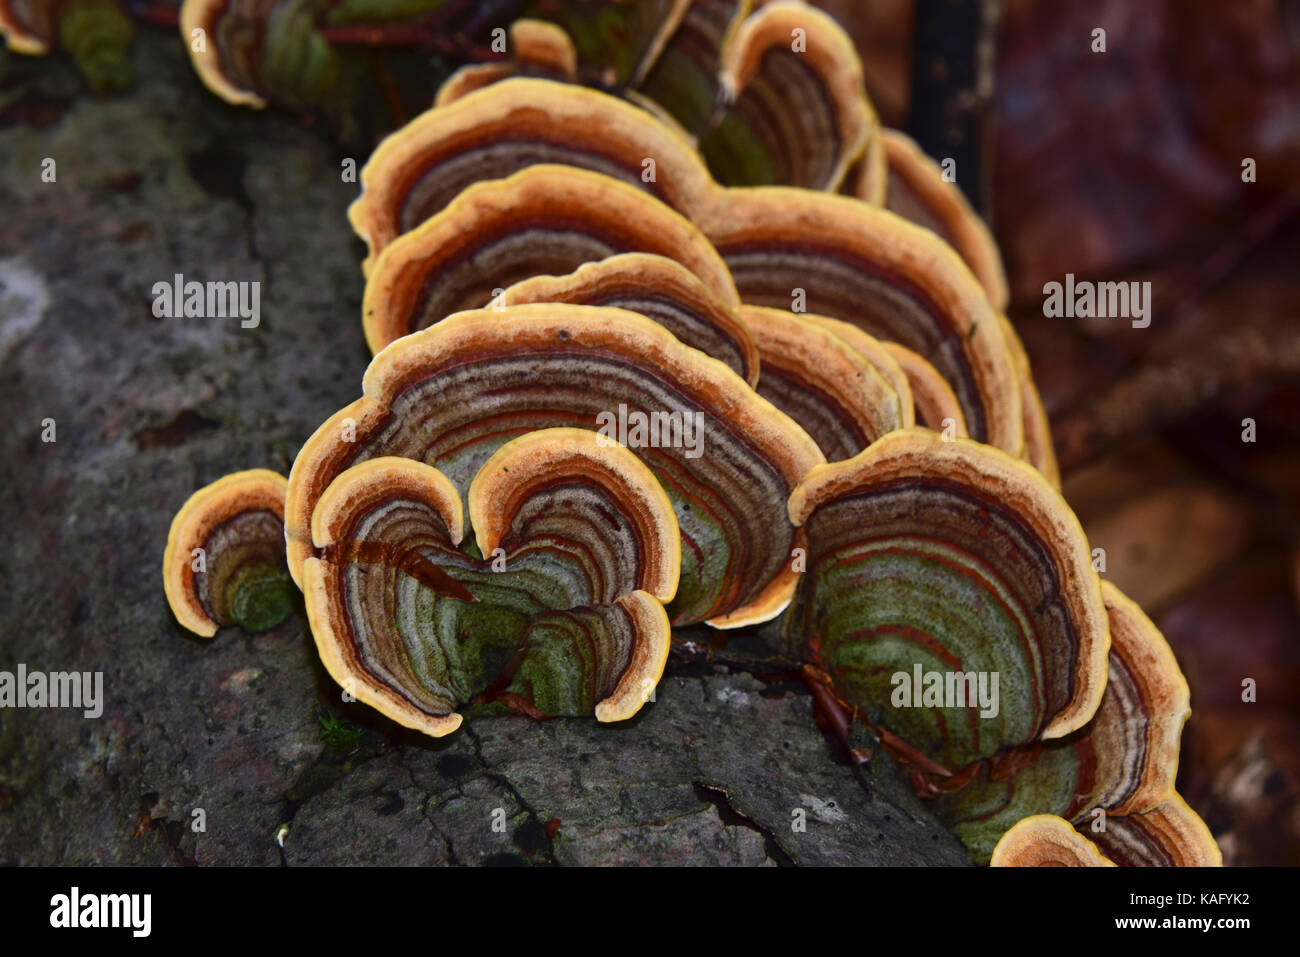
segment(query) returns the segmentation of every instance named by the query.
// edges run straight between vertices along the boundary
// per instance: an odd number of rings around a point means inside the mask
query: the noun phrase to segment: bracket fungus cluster
[[[242,472],[196,494],[177,517],[164,561],[168,598],[182,625],[208,635],[221,623],[267,628],[274,616],[255,600],[270,578],[298,584],[325,668],[354,695],[399,723],[436,736],[456,730],[466,709],[501,706],[532,717],[630,718],[648,699],[666,664],[674,626],[737,628],[772,621],[825,700],[870,727],[976,859],[1000,864],[1217,863],[1213,838],[1173,790],[1188,688],[1164,639],[1135,605],[1095,573],[1082,528],[1061,495],[1048,424],[1024,350],[1004,313],[1007,286],[992,238],[948,177],[903,136],[879,129],[850,42],[830,18],[799,2],[665,2],[585,4],[581,14],[520,3],[509,58],[462,67],[424,113],[383,140],[367,163],[348,219],[367,247],[362,323],[374,353],[357,400],[327,418],[301,448],[285,485]],[[237,103],[286,102],[267,69],[278,1],[186,0],[187,24],[205,16],[212,42],[199,66],[211,88]],[[594,25],[602,16],[640,25],[620,50]],[[337,4],[329,16],[378,17],[374,1]],[[190,548],[208,549],[208,572],[186,571]]]

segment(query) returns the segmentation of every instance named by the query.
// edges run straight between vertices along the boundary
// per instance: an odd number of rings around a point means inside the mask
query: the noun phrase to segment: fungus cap
[[[1109,633],[1099,582],[1082,528],[1063,500],[1033,468],[996,449],[963,439],[947,441],[932,433],[914,429],[889,433],[853,459],[814,468],[789,498],[790,520],[808,532],[808,567],[789,623],[794,637],[830,675],[846,700],[880,712],[878,723],[932,760],[960,769],[1009,746],[1061,737],[1082,727],[1096,711],[1105,688]],[[897,700],[897,676],[914,670],[1001,675],[1001,700],[995,714],[976,717],[978,707],[965,697],[955,706],[913,708]]]
[[[251,87],[249,77],[242,75],[230,52],[225,49],[225,43],[241,40],[255,48],[257,44],[245,36],[253,27],[239,11],[245,4],[239,0],[183,0],[179,17],[180,34],[194,68],[205,86],[222,99],[232,104],[260,109],[267,105],[266,100]],[[233,15],[229,25],[223,24],[223,19],[233,12]],[[203,31],[198,38],[194,32]],[[229,37],[222,36],[228,31]]]
[[[682,344],[658,323],[627,310],[559,303],[540,303],[462,313],[394,343],[374,358],[363,382],[365,396],[326,421],[304,446],[291,469],[286,516],[291,571],[296,575],[313,551],[308,531],[320,492],[343,470],[369,458],[396,455],[436,464],[461,490],[496,446],[527,431],[560,426],[587,428],[628,441],[657,475],[677,508],[682,537],[684,578],[672,611],[676,622],[753,623],[776,616],[788,602],[798,576],[791,567],[790,552],[800,539],[785,517],[785,501],[800,479],[824,458],[811,438],[724,364]],[[667,430],[668,441],[655,441],[656,430]]]
[[[1065,820],[1054,815],[1042,814],[1024,818],[1004,834],[994,849],[990,865],[996,867],[1112,867],[1117,866],[1102,854],[1094,843],[1079,833]]]
[[[773,0],[742,21],[721,52],[720,88],[731,113],[712,133],[701,136],[701,148],[718,178],[728,185],[780,184],[823,190],[837,190],[851,165],[862,155],[878,126],[873,108],[866,96],[861,65],[851,39],[831,16],[807,4],[790,0]],[[758,154],[785,165],[781,173],[727,168],[731,162],[751,166]],[[773,103],[786,109],[780,118],[771,117]],[[788,128],[792,124],[801,128],[792,134]]]
[[[696,214],[696,222],[724,259],[745,304],[787,308],[800,293],[805,311],[852,323],[880,339],[898,342],[918,353],[939,370],[959,398],[969,435],[1018,456],[1024,451],[1024,428],[1019,375],[1005,332],[981,287],[957,254],[934,234],[891,213],[845,197],[778,187],[721,190],[712,206]]]
[[[349,208],[349,221],[368,246],[367,271],[388,244],[444,209],[458,194],[475,182],[506,177],[536,163],[561,163],[615,176],[688,215],[716,185],[692,145],[677,131],[617,97],[576,86],[532,78],[506,79],[425,112],[383,140],[361,171],[362,194]],[[653,178],[648,180],[646,159],[654,159]]]
[[[4,38],[9,49],[23,55],[43,55],[49,52],[57,35],[57,9],[55,4],[42,2],[26,3],[22,0],[0,0],[0,37]]]
[[[1003,265],[993,236],[954,181],[946,178],[939,165],[929,158],[909,136],[895,130],[883,130],[881,138],[888,167],[885,207],[911,221],[932,230],[952,246],[965,261],[980,282],[995,310],[1005,310],[1009,294]]]
[[[829,462],[850,458],[886,433],[904,426],[903,402],[873,364],[847,340],[798,314],[764,307],[742,306],[739,314],[756,341],[762,362],[757,391],[802,426],[816,441]]]
[[[394,340],[435,323],[453,312],[487,306],[500,289],[537,274],[567,272],[582,264],[623,252],[648,252],[674,259],[691,271],[727,306],[739,305],[732,278],[717,251],[691,222],[647,194],[613,177],[563,165],[532,165],[502,180],[480,182],[466,189],[442,211],[387,246],[370,271],[363,302],[363,319],[368,343],[376,353]]]
[[[433,466],[400,457],[374,458],[346,470],[329,485],[313,516],[313,541],[321,556],[305,562],[304,582],[309,618],[323,662],[334,679],[393,720],[436,737],[455,731],[462,721],[455,709],[470,700],[501,701],[527,714],[592,713],[602,722],[630,718],[648,698],[665,665],[671,632],[662,603],[674,594],[680,561],[679,538],[671,504],[651,472],[628,450],[580,429],[550,429],[526,434],[500,447],[484,464],[470,485],[468,511],[475,524],[478,553],[459,548],[464,508],[455,486]]]
[[[760,358],[755,340],[733,306],[716,295],[707,285],[681,263],[663,256],[647,253],[624,253],[581,265],[574,272],[564,276],[535,276],[508,287],[498,299],[505,306],[542,302],[554,302],[615,307],[637,312],[661,324],[685,344],[725,363],[752,386],[758,381]]]
[[[164,587],[169,606],[182,626],[203,637],[212,637],[221,625],[240,623],[257,630],[277,624],[288,613],[286,579],[277,574],[284,564],[283,526],[287,480],[270,470],[258,469],[229,474],[192,494],[172,520],[163,560]]]

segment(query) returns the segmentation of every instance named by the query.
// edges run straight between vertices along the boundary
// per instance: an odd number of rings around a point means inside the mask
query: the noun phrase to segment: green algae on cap
[[[638,93],[657,103],[690,135],[697,138],[703,133],[714,116],[721,94],[721,66],[722,52],[753,8],[753,0],[694,0],[656,62],[639,87]]]
[[[230,474],[192,494],[173,519],[163,560],[164,585],[168,603],[180,624],[198,635],[211,638],[219,626],[238,624],[249,632],[265,631],[279,624],[292,609],[294,588],[286,567],[283,521],[287,481],[274,471],[259,469]]]
[[[658,59],[669,37],[675,32],[691,0],[588,0],[583,2],[555,4],[546,0],[530,0],[523,8],[528,16],[549,19],[569,36],[576,52],[579,81],[607,88],[635,87]]]
[[[292,573],[299,577],[303,561],[315,553],[310,534],[313,511],[326,486],[347,468],[375,457],[400,456],[435,465],[463,494],[484,459],[505,442],[532,430],[562,426],[585,428],[630,445],[662,483],[677,512],[682,541],[682,581],[670,611],[676,624],[706,621],[722,626],[762,622],[776,616],[787,604],[798,576],[790,559],[801,538],[785,516],[785,500],[807,471],[825,460],[810,437],[721,362],[685,345],[656,322],[626,310],[561,303],[541,303],[464,312],[395,342],[377,355],[364,376],[364,397],[329,418],[305,444],[291,469],[285,525]]]
[[[993,448],[962,439],[948,441],[922,430],[899,430],[883,437],[854,459],[815,468],[790,497],[790,517],[808,533],[808,564],[788,621],[788,636],[832,679],[841,698],[864,709],[873,721],[929,760],[958,770],[1011,746],[1065,736],[1083,726],[1096,711],[1105,687],[1109,635],[1100,586],[1081,527],[1062,499],[1031,467]],[[918,672],[999,676],[996,713],[981,714],[982,705],[968,699],[916,706],[920,690],[900,701],[896,675]]]
[[[968,781],[936,799],[935,810],[978,857],[989,853],[1000,833],[1021,818],[1042,813],[1057,815],[1085,828],[1103,812],[1108,828],[1119,816],[1147,812],[1172,798],[1178,764],[1181,730],[1190,712],[1188,686],[1169,646],[1150,619],[1111,582],[1101,582],[1111,638],[1106,688],[1096,714],[1084,727],[1063,739],[1010,749],[981,766],[969,768]]]
[[[469,488],[468,512],[476,534],[475,549],[463,546],[462,501],[454,485],[434,467],[403,458],[374,458],[343,471],[329,486],[312,518],[313,541],[320,554],[304,566],[304,592],[317,648],[331,676],[359,698],[400,723],[436,737],[452,732],[462,723],[456,709],[470,703],[499,703],[534,717],[593,714],[601,722],[630,718],[649,699],[666,663],[671,631],[663,605],[677,588],[680,541],[671,502],[647,467],[630,451],[579,428],[534,431],[504,444],[484,463]]]

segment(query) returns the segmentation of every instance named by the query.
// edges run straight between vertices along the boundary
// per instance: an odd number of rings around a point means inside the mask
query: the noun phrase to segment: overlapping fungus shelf
[[[849,37],[830,16],[808,4],[779,0],[765,5],[744,20],[722,51],[720,85],[726,111],[716,126],[699,134],[699,147],[716,179],[729,187],[780,184],[820,190],[836,190],[852,164],[873,144],[878,127],[873,110],[865,95],[860,61]]]
[[[745,324],[741,321],[734,306],[722,300],[685,266],[666,257],[645,253],[628,253],[585,264],[567,276],[535,276],[507,288],[499,298],[502,305],[554,302],[623,308],[655,320],[683,343],[723,362],[753,386],[759,377],[759,349]]]
[[[1190,712],[1188,687],[1167,642],[1139,607],[1108,582],[1102,584],[1111,638],[1107,687],[1094,717],[1079,731],[1063,739],[1012,750],[971,771],[969,783],[936,801],[936,810],[976,854],[987,855],[1002,832],[1021,819],[1036,814],[1053,814],[1085,827],[1102,810],[1109,826],[1122,815],[1149,811],[1173,797],[1181,730]]]
[[[911,138],[895,130],[883,130],[882,137],[887,167],[885,207],[912,222],[930,229],[952,246],[968,265],[983,287],[993,307],[998,310],[1005,310],[1008,298],[1007,281],[997,246],[988,228],[972,208],[955,182],[945,179],[941,167],[927,156]]]
[[[1051,866],[1136,866],[1222,867],[1222,854],[1207,826],[1179,795],[1175,794],[1170,799],[1149,811],[1106,819],[1104,830],[1082,825],[1073,826],[1062,818],[1048,814],[1026,817],[1006,832],[995,848],[990,862],[992,866],[1030,867]]]
[[[479,181],[503,178],[538,163],[558,163],[606,174],[643,190],[679,212],[688,213],[714,185],[700,157],[681,136],[640,109],[613,96],[578,87],[522,77],[503,81],[464,96],[450,105],[431,109],[383,140],[361,172],[363,192],[348,211],[352,226],[368,244],[367,270],[387,244],[444,210],[465,188]]]
[[[804,312],[797,314],[804,320],[829,332],[848,344],[866,361],[871,364],[899,398],[900,418],[898,428],[909,428],[916,424],[915,415],[916,405],[908,375],[894,354],[894,344],[877,339],[853,324],[839,320]]]
[[[903,430],[884,436],[856,458],[815,468],[793,493],[789,505],[791,521],[806,528],[809,545],[807,572],[787,620],[789,637],[830,677],[842,699],[866,709],[873,722],[943,769],[958,771],[1005,748],[1075,732],[1095,714],[1106,684],[1107,625],[1099,583],[1078,521],[1037,471],[997,450],[965,440],[946,441],[929,431]],[[918,672],[998,674],[1000,699],[995,714],[982,714],[978,702],[898,701],[894,675]]]
[[[866,357],[846,341],[825,328],[787,311],[742,305],[739,313],[758,345],[761,367],[757,391],[800,425],[814,439],[829,461],[851,458],[883,434],[903,426],[903,404],[898,394]]]
[[[231,474],[192,494],[173,519],[163,560],[164,587],[168,602],[179,623],[200,636],[212,637],[220,626],[236,624],[251,632],[262,631],[279,624],[291,610],[293,589],[285,564],[283,517],[287,484],[283,475],[260,469]]]
[[[58,4],[45,0],[0,0],[0,33],[10,49],[20,54],[37,55],[48,53],[57,37],[58,29]]]
[[[853,323],[880,339],[898,342],[917,353],[938,370],[956,393],[970,436],[1016,455],[1023,454],[1024,434],[1018,374],[1002,325],[978,283],[957,255],[935,235],[888,212],[848,198],[807,191],[771,187],[726,190],[710,208],[696,214],[696,221],[726,261],[744,303],[789,309],[799,296],[806,311]]]
[[[565,304],[533,304],[462,313],[396,342],[374,358],[364,380],[364,397],[328,419],[304,446],[291,471],[286,516],[290,568],[297,578],[312,551],[311,514],[328,484],[349,467],[375,457],[399,456],[436,465],[458,489],[465,489],[485,457],[509,439],[536,429],[565,426],[604,431],[606,439],[633,444],[673,501],[682,537],[682,582],[670,611],[678,624],[707,620],[728,627],[774,618],[788,603],[797,575],[791,568],[791,550],[802,542],[785,516],[785,500],[808,470],[824,460],[812,439],[721,362],[683,345],[658,323],[626,310]]]
[[[1106,856],[1121,866],[1222,866],[1222,853],[1205,823],[1175,792],[1169,799],[1151,810],[1107,819],[1105,831],[1093,833],[1090,829],[1083,828]]]
[[[367,340],[375,352],[404,335],[428,326],[457,311],[484,306],[512,283],[540,274],[564,274],[585,263],[623,252],[649,252],[675,259],[693,273],[724,303],[735,307],[739,301],[726,266],[705,237],[689,221],[645,193],[614,178],[571,167],[545,164],[526,168],[505,179],[480,183],[466,189],[444,210],[386,247],[371,271],[362,305]]]
[[[936,431],[943,431],[946,423],[951,423],[951,437],[968,437],[964,416],[956,396],[951,387],[931,364],[911,349],[894,342],[883,342],[883,347],[896,361],[905,374],[914,403],[914,416],[917,425]]]
[[[322,495],[312,518],[313,542],[319,554],[303,564],[303,586],[316,645],[331,676],[357,697],[400,723],[437,737],[455,730],[461,723],[458,706],[498,703],[532,716],[591,715],[604,722],[631,717],[650,696],[664,669],[671,637],[664,605],[677,589],[680,540],[671,502],[650,471],[633,453],[584,429],[541,429],[506,443],[485,461],[470,485],[467,504],[442,471],[418,461],[392,457],[371,458],[340,473]],[[463,542],[465,504],[475,537],[473,548]]]

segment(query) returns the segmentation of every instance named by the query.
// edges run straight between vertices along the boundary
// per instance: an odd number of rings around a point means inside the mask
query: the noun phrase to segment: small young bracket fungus
[[[687,219],[645,193],[614,178],[572,167],[545,164],[529,167],[505,179],[480,183],[466,189],[444,210],[384,248],[368,279],[363,302],[364,328],[372,350],[377,351],[402,336],[431,325],[454,312],[488,305],[496,290],[537,274],[563,274],[582,264],[624,252],[649,252],[675,259],[693,273],[727,306],[740,305],[727,267],[705,237]]]
[[[464,506],[454,484],[434,467],[405,458],[379,457],[346,469],[327,487],[312,517],[313,541],[321,557],[308,559],[303,570],[308,615],[322,660],[332,677],[362,700],[402,724],[436,737],[456,730],[462,719],[455,709],[469,702],[498,702],[535,717],[592,714],[602,722],[630,718],[649,699],[666,663],[672,633],[663,606],[677,592],[680,540],[671,502],[651,472],[633,453],[586,430],[561,428],[536,431],[507,442],[486,460],[470,485],[467,505],[477,548],[462,547]]]
[[[716,179],[727,186],[783,185],[836,191],[852,164],[861,157],[879,128],[875,113],[865,93],[861,64],[851,39],[829,14],[796,0],[774,0],[744,20],[721,52],[720,88],[725,111],[714,128],[699,134],[699,147]]]
[[[559,163],[611,175],[647,192],[674,209],[688,215],[715,186],[699,155],[680,134],[633,105],[605,93],[539,79],[508,79],[461,97],[451,104],[429,110],[383,140],[361,172],[362,194],[349,209],[349,221],[368,246],[367,273],[384,247],[443,210],[463,189],[479,181],[504,178],[537,163]]]
[[[257,91],[257,71],[265,42],[262,35],[268,28],[266,20],[280,0],[183,0],[179,20],[180,33],[195,70],[207,88],[230,104],[262,109],[268,103]]]
[[[788,620],[789,634],[831,678],[841,698],[866,710],[872,721],[930,760],[957,770],[1010,746],[1065,736],[1083,726],[1095,713],[1105,687],[1109,636],[1101,589],[1080,524],[1061,498],[1033,468],[991,447],[915,429],[889,433],[853,459],[814,468],[789,498],[790,520],[808,532],[808,566]],[[951,680],[957,674],[974,676],[975,682]]]
[[[33,55],[43,55],[49,52],[57,36],[58,30],[58,4],[44,0],[0,0],[0,37],[4,38],[9,48],[18,54]]]
[[[943,432],[947,422],[951,422],[951,437],[968,437],[963,412],[953,390],[934,367],[917,353],[897,343],[883,342],[883,346],[895,360],[906,375],[914,404],[914,416],[917,424],[933,431]]]
[[[855,324],[874,336],[906,346],[938,369],[957,395],[970,436],[1018,456],[1024,451],[1024,430],[1018,371],[1002,325],[977,281],[956,253],[934,234],[891,213],[845,197],[778,187],[720,190],[712,207],[696,212],[694,218],[728,264],[744,303],[789,309],[794,296],[800,296],[807,311]]]
[[[1117,866],[1102,854],[1094,843],[1079,833],[1066,821],[1054,815],[1042,814],[1022,819],[1002,836],[992,854],[990,865],[996,867],[1112,867]]]
[[[1222,853],[1206,824],[1177,793],[1173,793],[1168,800],[1147,811],[1108,818],[1105,832],[1093,833],[1087,824],[1075,824],[1076,828],[1085,829],[1106,856],[1121,866],[1222,867]]]
[[[285,566],[284,519],[287,479],[271,470],[257,469],[230,474],[192,494],[172,521],[163,561],[163,574],[166,597],[177,620],[187,629],[206,638],[214,635],[219,626],[238,624],[249,632],[264,631],[280,623],[291,610],[294,590]]]
[[[740,315],[759,346],[761,369],[757,392],[799,424],[815,440],[829,462],[851,458],[885,433],[903,427],[903,401],[876,368],[852,345],[829,330],[789,311],[742,305]]]
[[[561,27],[543,20],[516,20],[509,28],[509,49],[513,58],[509,61],[466,65],[458,70],[441,85],[434,101],[435,108],[445,106],[475,91],[515,76],[533,76],[573,83],[577,81],[577,54],[570,37]]]
[[[991,232],[972,208],[955,182],[945,178],[940,166],[927,156],[911,138],[896,130],[884,130],[881,137],[888,170],[884,207],[912,222],[930,229],[951,245],[966,262],[985,290],[993,307],[1000,311],[1007,307],[1008,288],[1001,258]]]
[[[650,253],[628,253],[585,264],[567,276],[536,276],[509,287],[500,295],[500,304],[505,306],[545,302],[556,302],[627,309],[653,319],[686,344],[722,361],[752,386],[759,380],[759,348],[734,307],[722,300],[692,272],[677,261]]]
[[[374,457],[398,456],[436,465],[458,489],[465,489],[483,460],[505,441],[532,430],[562,426],[600,430],[602,439],[631,446],[662,483],[676,510],[682,539],[682,582],[670,611],[676,623],[750,624],[773,618],[788,604],[798,576],[789,557],[802,539],[785,518],[785,502],[794,486],[823,458],[812,439],[721,362],[685,345],[654,321],[626,310],[566,304],[534,304],[461,313],[393,343],[374,358],[364,378],[364,397],[329,418],[305,444],[291,470],[285,517],[290,567],[296,578],[314,549],[310,534],[312,514],[324,489],[344,470]]]
[[[1001,831],[1024,817],[1044,813],[1059,815],[1086,829],[1103,811],[1107,828],[1122,816],[1148,811],[1173,798],[1181,731],[1190,711],[1188,686],[1166,641],[1142,610],[1108,581],[1101,582],[1111,638],[1106,689],[1095,715],[1082,729],[1060,740],[1011,749],[995,757],[986,767],[972,768],[965,786],[939,797],[935,808],[976,855],[988,853]]]

